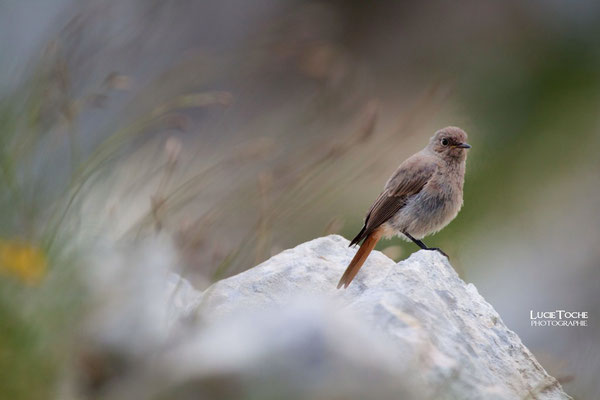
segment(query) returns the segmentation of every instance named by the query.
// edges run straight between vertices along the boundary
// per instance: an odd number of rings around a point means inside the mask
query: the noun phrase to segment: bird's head
[[[446,127],[434,133],[436,134],[432,137],[428,146],[429,150],[446,159],[455,159],[464,160],[466,157],[466,150],[472,147],[466,142],[467,138],[467,134],[461,129],[457,127]]]

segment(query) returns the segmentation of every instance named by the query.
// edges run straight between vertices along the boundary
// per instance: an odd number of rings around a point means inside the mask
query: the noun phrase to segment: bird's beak
[[[467,143],[461,143],[457,145],[454,147],[468,149],[472,146]]]

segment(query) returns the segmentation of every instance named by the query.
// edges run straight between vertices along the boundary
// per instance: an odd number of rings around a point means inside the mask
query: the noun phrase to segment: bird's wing
[[[376,229],[396,214],[406,203],[409,197],[420,192],[434,174],[437,168],[437,163],[426,157],[412,157],[404,161],[388,181],[383,192],[379,196],[369,210],[366,217],[364,226],[359,234],[352,240],[351,245],[356,244],[368,236]]]

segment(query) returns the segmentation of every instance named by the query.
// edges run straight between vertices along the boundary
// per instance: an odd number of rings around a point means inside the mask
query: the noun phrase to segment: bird
[[[374,202],[367,213],[362,229],[351,242],[350,247],[363,242],[339,281],[337,288],[348,287],[380,239],[397,236],[415,243],[422,249],[440,252],[443,256],[449,257],[440,248],[426,246],[422,239],[426,236],[437,232],[450,223],[457,215],[463,204],[463,190],[467,153],[471,146],[466,142],[468,134],[459,127],[449,126],[435,132],[426,147],[402,162],[386,183],[383,191]]]

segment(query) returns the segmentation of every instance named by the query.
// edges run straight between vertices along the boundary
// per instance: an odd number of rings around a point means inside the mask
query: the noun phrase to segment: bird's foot
[[[427,250],[437,251],[447,258],[449,261],[449,256],[443,251],[439,248],[427,248]]]

